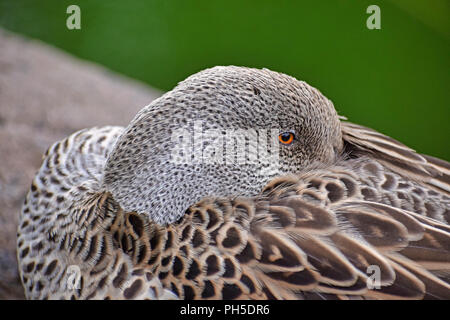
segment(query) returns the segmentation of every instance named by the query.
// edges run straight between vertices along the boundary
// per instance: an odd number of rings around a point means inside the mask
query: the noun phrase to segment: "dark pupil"
[[[281,137],[284,142],[285,142],[289,141],[291,133],[282,133]]]

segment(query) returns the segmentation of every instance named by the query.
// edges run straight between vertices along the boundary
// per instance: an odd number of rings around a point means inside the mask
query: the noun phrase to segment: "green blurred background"
[[[145,82],[162,90],[168,90],[185,77],[204,68],[216,65],[236,65],[268,68],[289,74],[305,81],[318,88],[333,101],[339,113],[348,117],[351,121],[372,127],[401,141],[421,152],[450,160],[449,58],[450,48],[450,0],[417,0],[365,1],[361,0],[293,1],[216,1],[212,0],[190,1],[153,0],[149,1],[120,1],[116,0],[64,1],[0,0],[0,26],[44,41],[69,52],[78,57],[100,63],[111,69]],[[81,30],[67,30],[66,25],[66,9],[72,3],[81,7]],[[381,30],[366,29],[366,7],[376,3],[381,9]]]

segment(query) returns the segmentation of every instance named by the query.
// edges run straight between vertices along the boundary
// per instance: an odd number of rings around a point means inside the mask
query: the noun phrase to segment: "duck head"
[[[295,173],[314,163],[333,163],[342,152],[343,144],[339,118],[332,103],[316,89],[292,77],[265,69],[257,69],[230,66],[211,68],[192,75],[139,112],[121,135],[106,162],[102,185],[126,211],[133,211],[147,216],[155,223],[165,225],[180,219],[188,208],[204,197],[256,196],[269,180],[279,175]]]

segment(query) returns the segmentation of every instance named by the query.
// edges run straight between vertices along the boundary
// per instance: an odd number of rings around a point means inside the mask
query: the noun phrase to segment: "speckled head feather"
[[[261,70],[241,67],[214,67],[190,76],[176,87],[139,112],[119,139],[106,164],[104,179],[104,185],[125,210],[148,214],[152,220],[160,224],[170,223],[180,218],[191,204],[207,196],[255,196],[270,179],[280,174],[295,173],[315,162],[330,163],[336,160],[343,146],[340,122],[332,103],[316,89],[289,76],[265,69]],[[174,163],[172,152],[175,147],[172,135],[180,128],[192,129],[195,123],[202,124],[203,138],[214,144],[224,142],[216,137],[206,136],[209,129],[216,130],[220,133],[232,130],[241,130],[241,138],[246,140],[247,144],[258,141],[258,135],[264,130],[295,133],[295,141],[289,146],[279,145],[277,164],[272,163],[271,168],[265,168],[264,159],[255,155],[256,162],[248,160],[239,165],[232,161],[225,163],[208,163],[202,162]],[[204,145],[193,142],[193,157],[201,157]],[[247,148],[248,152],[258,149]]]

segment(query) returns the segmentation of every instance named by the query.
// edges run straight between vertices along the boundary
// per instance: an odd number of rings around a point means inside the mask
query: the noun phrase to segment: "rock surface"
[[[21,205],[33,177],[41,163],[42,155],[51,144],[80,129],[89,127],[107,125],[126,125],[139,110],[162,93],[135,81],[113,73],[97,65],[79,60],[55,48],[34,40],[30,40],[0,29],[0,299],[23,299],[24,295],[17,271],[16,250],[16,231]]]

